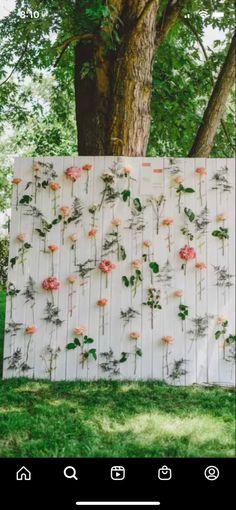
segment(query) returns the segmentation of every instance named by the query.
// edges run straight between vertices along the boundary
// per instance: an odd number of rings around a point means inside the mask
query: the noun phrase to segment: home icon
[[[16,477],[16,479],[19,481],[30,481],[31,479],[31,472],[24,466],[20,468],[18,472],[17,470]]]

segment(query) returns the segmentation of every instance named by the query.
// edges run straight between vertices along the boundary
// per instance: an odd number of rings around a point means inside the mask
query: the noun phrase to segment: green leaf
[[[218,339],[221,335],[221,331],[219,330],[215,332],[215,339]]]
[[[141,212],[142,210],[142,206],[139,198],[135,198],[133,201],[133,204],[135,208],[138,212]]]
[[[135,354],[141,357],[142,355],[142,350],[139,348],[137,348],[135,352]]]
[[[126,202],[131,195],[131,194],[130,190],[125,190],[121,192],[122,197],[124,202]]]
[[[122,352],[121,355],[121,360],[120,358],[119,363],[123,363],[127,361],[128,357],[128,354],[126,352]]]
[[[19,257],[17,256],[12,258],[11,257],[10,262],[11,268],[13,268],[17,261]]]
[[[76,348],[76,347],[75,343],[70,343],[66,345],[66,349],[68,350],[72,350]]]
[[[33,198],[32,200],[32,196],[28,195],[22,195],[24,196],[20,199],[19,203],[22,204],[30,204],[28,203],[32,202]]]
[[[126,259],[126,252],[124,247],[123,246],[122,244],[120,247],[120,249],[121,259],[124,260]]]
[[[31,248],[31,244],[27,243],[24,243],[24,248],[28,249]]]
[[[191,188],[184,188],[184,192],[187,193],[191,193],[195,192],[195,190]]]
[[[95,341],[91,338],[87,337],[88,338],[84,339],[84,344],[90,344],[94,342]]]
[[[126,276],[122,276],[122,281],[126,287],[129,287],[129,281],[127,277]]]
[[[133,274],[130,278],[130,284],[132,287],[135,283],[135,277]]]
[[[195,218],[195,216],[194,212],[190,209],[185,207],[184,210],[184,211],[190,222],[193,222]]]
[[[155,262],[151,262],[150,261],[149,266],[151,269],[155,274],[159,273],[159,265]]]
[[[92,357],[96,360],[97,360],[97,353],[95,348],[89,350],[89,354],[93,356]]]
[[[74,338],[74,344],[77,346],[81,346],[81,342],[80,342],[79,338]]]

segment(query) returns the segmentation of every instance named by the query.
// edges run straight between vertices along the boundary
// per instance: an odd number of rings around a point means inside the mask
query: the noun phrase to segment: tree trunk
[[[225,107],[234,82],[235,72],[236,42],[236,36],[235,33],[231,43],[224,63],[217,80],[203,117],[202,122],[197,133],[196,137],[188,157],[208,157],[211,151],[216,133],[224,113]]]
[[[113,0],[112,4],[116,4],[115,14],[110,27],[102,29],[93,41],[82,41],[77,44],[75,52],[75,84],[76,116],[78,132],[78,150],[80,155],[116,155],[139,156],[145,155],[150,131],[150,103],[152,84],[152,68],[155,49],[156,21],[159,0]],[[116,50],[112,51],[107,49],[107,31],[112,29],[119,19],[120,41]],[[91,71],[85,76],[87,70]]]

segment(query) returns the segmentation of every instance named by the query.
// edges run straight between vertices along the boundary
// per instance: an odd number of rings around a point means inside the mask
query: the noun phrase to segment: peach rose
[[[197,263],[196,263],[195,267],[198,269],[202,270],[203,269],[207,269],[207,265],[203,262],[199,262]]]
[[[206,169],[204,167],[200,167],[195,170],[195,171],[198,175],[203,176],[201,175],[206,175],[207,173]]]
[[[227,320],[226,316],[222,315],[220,315],[217,320],[218,325],[219,324],[223,324],[226,320],[227,322]]]
[[[228,216],[227,214],[221,214],[217,216],[217,220],[218,222],[222,222],[226,220],[227,220]]]
[[[100,298],[97,302],[97,305],[101,307],[103,307],[107,305],[108,303],[108,299],[104,298],[101,299]]]
[[[16,239],[21,242],[25,242],[27,238],[27,234],[25,233],[21,233],[17,235]]]
[[[85,334],[87,330],[88,329],[84,326],[79,326],[81,327],[74,328],[74,333],[76,336],[80,336]]]
[[[140,269],[142,266],[142,260],[137,259],[133,261],[132,262],[131,264],[134,269]]]
[[[41,169],[41,164],[39,163],[35,163],[37,162],[33,163],[32,168],[33,171],[36,172],[40,171]]]
[[[71,212],[71,208],[68,206],[63,206],[60,208],[60,212],[63,217],[69,216]]]
[[[78,237],[77,234],[73,233],[75,234],[71,234],[69,237],[69,239],[73,242],[77,241]]]
[[[76,283],[76,282],[78,279],[77,275],[70,275],[69,277],[68,275],[68,279],[67,277],[69,283],[73,284]]]
[[[175,296],[181,298],[182,297],[184,293],[183,294],[183,290],[176,290],[174,294]]]
[[[126,175],[130,174],[131,173],[133,169],[132,166],[128,165],[127,164],[124,168],[123,166],[122,172]]]
[[[49,186],[52,191],[56,191],[60,189],[61,189],[61,184],[56,182],[51,182],[49,185]]]
[[[148,248],[151,247],[152,243],[150,240],[145,240],[144,242],[143,240],[143,245]]]
[[[117,227],[121,225],[122,224],[122,220],[118,218],[114,218],[111,223],[112,223],[112,225]]]
[[[138,340],[140,338],[141,334],[138,332],[131,332],[130,334],[130,338],[136,340]]]
[[[59,246],[55,244],[51,245],[48,246],[49,251],[54,252],[59,250]]]
[[[97,229],[94,228],[92,229],[88,232],[88,237],[93,238],[95,238],[97,234]]]
[[[171,218],[165,218],[163,221],[163,225],[167,225],[168,226],[172,224],[173,224],[174,220]]]
[[[12,184],[14,184],[19,185],[23,180],[20,178],[16,177],[12,179]]]
[[[182,176],[178,175],[177,175],[174,180],[175,180],[176,183],[179,184],[183,183],[184,179]]]
[[[31,334],[30,335],[35,333],[39,330],[38,329],[36,325],[29,325],[31,326],[27,326],[25,329],[25,333],[27,334]]]
[[[81,168],[85,171],[87,171],[87,172],[92,170],[93,166],[90,164],[86,164]]]
[[[174,342],[174,338],[171,336],[167,336],[169,335],[165,336],[162,338],[162,341],[166,344],[172,344]]]

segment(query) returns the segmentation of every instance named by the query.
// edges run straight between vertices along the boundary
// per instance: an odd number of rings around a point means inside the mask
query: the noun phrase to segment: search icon
[[[72,466],[67,466],[64,470],[64,476],[69,479],[75,478],[73,479],[77,480],[78,480],[78,479],[76,475],[76,469]]]

